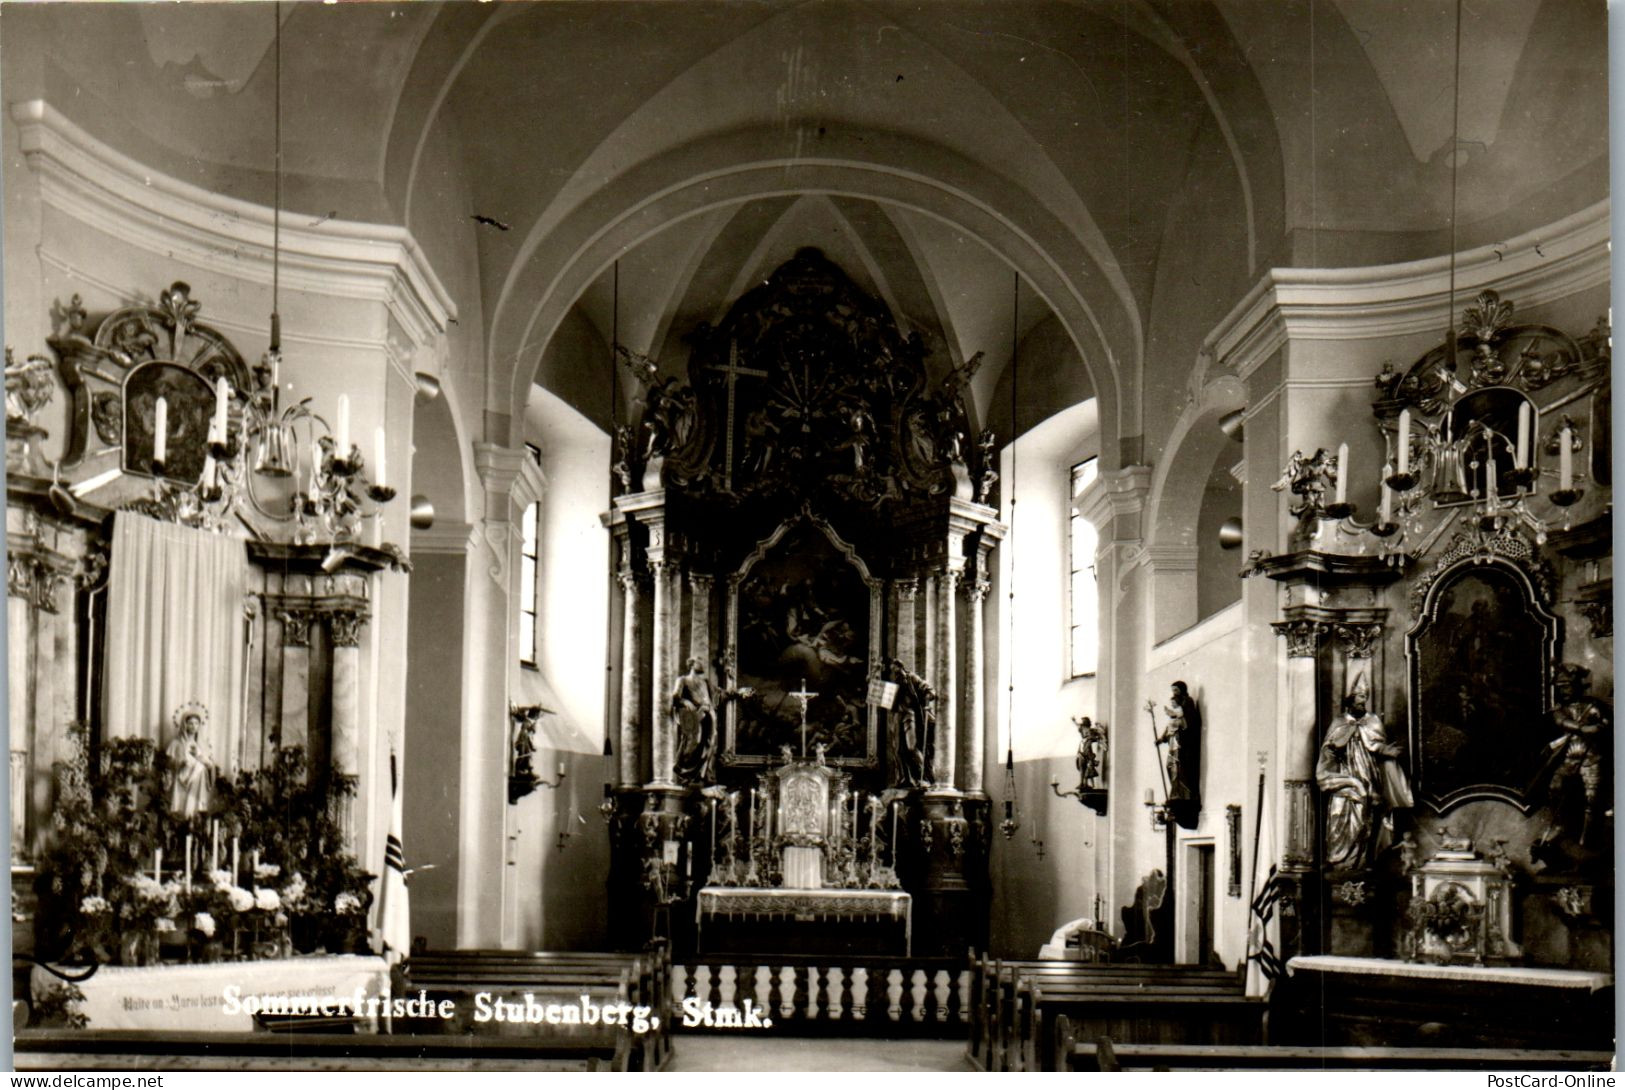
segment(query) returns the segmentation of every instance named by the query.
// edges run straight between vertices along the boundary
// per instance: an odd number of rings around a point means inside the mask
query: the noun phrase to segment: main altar
[[[913,897],[902,890],[888,854],[896,843],[897,807],[903,792],[872,798],[851,790],[849,775],[832,770],[825,762],[821,743],[813,760],[788,757],[783,765],[758,776],[758,786],[750,789],[743,829],[737,819],[742,790],[707,789],[710,813],[726,812],[721,840],[713,822],[710,882],[696,895],[696,952],[760,954],[788,948],[807,953],[911,954]]]
[[[632,422],[617,428],[616,494],[604,520],[618,556],[617,623],[611,635],[617,774],[603,805],[610,824],[612,932],[632,945],[660,935],[684,951],[957,953],[985,943],[990,817],[982,782],[986,716],[983,612],[993,551],[1005,533],[996,515],[996,439],[978,426],[966,388],[980,360],[940,361],[818,251],[805,249],[735,303],[721,323],[691,330],[685,380],[651,360],[620,353],[638,404]]]

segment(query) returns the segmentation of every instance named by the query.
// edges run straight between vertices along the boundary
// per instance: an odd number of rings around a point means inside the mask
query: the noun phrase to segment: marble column
[[[688,575],[691,609],[688,657],[699,659],[709,674],[710,666],[710,611],[713,576],[691,573]]]
[[[638,652],[638,581],[634,572],[624,567],[618,574],[623,594],[623,619],[621,671],[619,774],[621,785],[634,785],[639,783],[638,686],[640,659]]]
[[[933,776],[934,785],[940,787],[956,787],[959,724],[958,717],[956,625],[955,620],[957,593],[961,573],[951,569],[939,575],[937,583],[935,655],[938,726]]]
[[[984,624],[984,603],[990,589],[990,582],[979,575],[968,584],[969,633],[965,659],[966,678],[965,693],[964,735],[961,749],[963,770],[962,787],[969,791],[985,791],[984,777],[985,731],[985,684],[983,658]]]
[[[651,559],[650,566],[653,577],[653,629],[651,701],[652,752],[653,756],[652,784],[662,786],[674,786],[675,743],[674,726],[669,707],[673,679],[671,675],[671,647],[674,627],[670,588],[671,580],[664,561]]]
[[[283,748],[297,746],[309,748],[309,707],[310,627],[314,619],[310,610],[296,608],[282,608],[277,614],[283,629],[281,718],[278,745]]]
[[[360,629],[367,616],[358,610],[341,610],[329,614],[332,649],[331,701],[332,707],[330,759],[333,773],[359,778],[361,770],[360,682]],[[347,846],[353,851],[357,848],[354,812],[354,796],[345,796],[340,823]]]
[[[1282,863],[1285,869],[1312,870],[1317,854],[1315,840],[1316,822],[1313,781],[1318,735],[1318,648],[1327,626],[1321,621],[1299,619],[1275,622],[1273,627],[1287,642],[1285,735],[1279,741],[1279,772],[1283,785],[1285,818]]]
[[[8,675],[8,717],[10,741],[11,793],[11,820],[13,863],[25,854],[28,844],[26,827],[29,797],[29,769],[33,742],[29,706],[33,643],[30,630],[32,567],[23,557],[8,556],[7,618],[8,624],[7,659]]]
[[[896,597],[894,654],[910,670],[918,672],[919,668],[916,658],[916,634],[915,613],[919,590],[918,580],[907,578],[895,583]]]

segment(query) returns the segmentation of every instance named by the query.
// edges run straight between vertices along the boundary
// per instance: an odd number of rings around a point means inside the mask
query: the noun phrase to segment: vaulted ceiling
[[[975,397],[984,410],[1012,343],[1045,321],[1058,321],[1096,389],[1121,406],[1106,431],[1135,435],[1149,347],[1168,342],[1170,274],[1189,246],[1207,250],[1196,290],[1222,311],[1270,264],[1349,264],[1438,253],[1454,165],[1459,180],[1458,243],[1485,242],[1554,219],[1606,191],[1605,7],[1588,0],[1478,0],[1462,6],[1460,102],[1453,77],[1457,6],[1454,0],[1035,0],[906,2],[705,0],[621,3],[281,4],[285,202],[301,214],[406,223],[478,326],[488,412],[513,413],[559,329],[572,326],[668,360],[682,356],[681,337],[806,244],[819,246],[930,344],[941,367],[987,350]],[[141,161],[238,197],[270,201],[275,9],[267,5],[6,5],[6,31],[35,22],[43,54],[5,36],[8,96],[43,93],[90,130]],[[1452,164],[1450,126],[1459,108],[1462,143]]]

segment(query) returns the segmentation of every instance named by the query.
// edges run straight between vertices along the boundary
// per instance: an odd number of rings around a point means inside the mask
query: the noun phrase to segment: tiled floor
[[[899,1040],[753,1036],[677,1035],[674,1054],[667,1070],[680,1072],[915,1071],[971,1071],[965,1057],[965,1041]]]

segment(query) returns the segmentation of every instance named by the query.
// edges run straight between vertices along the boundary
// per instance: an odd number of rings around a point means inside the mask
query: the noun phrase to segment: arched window
[[[1095,568],[1097,532],[1092,523],[1076,511],[1077,500],[1098,475],[1098,458],[1091,457],[1072,466],[1070,473],[1069,571],[1068,616],[1069,677],[1075,678],[1095,675],[1098,659],[1098,596]]]
[[[539,501],[526,504],[521,520],[520,586],[519,593],[520,615],[518,639],[520,664],[528,667],[537,668],[538,620],[539,524],[541,505]],[[526,443],[526,452],[539,467],[541,462],[541,451],[539,447]]]

